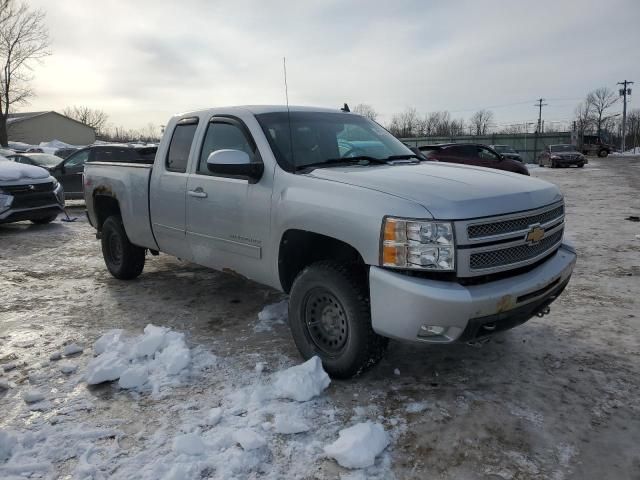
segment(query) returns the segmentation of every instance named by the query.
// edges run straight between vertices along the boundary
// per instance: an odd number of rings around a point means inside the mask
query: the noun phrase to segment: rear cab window
[[[167,171],[182,173],[186,173],[187,165],[191,148],[198,124],[198,117],[193,117],[180,120],[174,129],[165,162],[165,167]]]

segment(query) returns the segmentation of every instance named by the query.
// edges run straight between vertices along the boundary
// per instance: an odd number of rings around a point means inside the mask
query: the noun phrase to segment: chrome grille
[[[469,239],[474,239],[499,235],[525,230],[530,226],[536,224],[544,224],[560,218],[564,215],[564,206],[561,205],[551,210],[534,215],[490,223],[476,224],[468,226],[467,231]]]
[[[471,254],[469,263],[471,270],[480,270],[506,266],[534,259],[549,250],[561,241],[563,233],[562,228],[556,232],[546,237],[537,244],[531,245],[526,244],[502,249],[476,253]]]

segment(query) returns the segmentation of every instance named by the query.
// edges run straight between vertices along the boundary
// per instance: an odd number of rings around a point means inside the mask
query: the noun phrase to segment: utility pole
[[[622,132],[621,151],[624,152],[625,150],[626,123],[626,115],[627,99],[627,95],[631,95],[631,89],[626,87],[635,82],[625,80],[621,82],[616,83],[623,86],[623,88],[619,90],[620,96],[623,96],[623,111],[622,128]]]
[[[537,128],[535,133],[534,140],[533,158],[535,163],[537,156],[537,152],[538,136],[540,135],[542,128],[542,122],[541,115],[542,107],[548,105],[542,102],[546,99],[540,98],[535,106],[539,107],[539,114]]]

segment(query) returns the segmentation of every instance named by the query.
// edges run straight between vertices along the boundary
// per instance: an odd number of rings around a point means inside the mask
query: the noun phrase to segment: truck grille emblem
[[[526,234],[525,239],[528,245],[534,245],[538,243],[543,239],[545,234],[545,230],[538,225],[533,225]]]

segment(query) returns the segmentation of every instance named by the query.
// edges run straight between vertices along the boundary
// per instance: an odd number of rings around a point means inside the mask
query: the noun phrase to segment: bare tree
[[[390,123],[388,126],[389,131],[396,136],[402,138],[409,138],[419,135],[419,117],[415,108],[407,108],[404,112],[393,115]]]
[[[617,94],[607,87],[601,87],[591,92],[587,95],[586,102],[590,109],[592,109],[597,128],[598,135],[600,135],[602,128],[604,115],[607,111],[610,108],[618,101],[619,97]]]
[[[490,125],[494,118],[494,115],[492,111],[485,109],[481,109],[473,114],[470,120],[471,126],[475,129],[476,135],[485,135],[487,132]]]
[[[353,112],[361,115],[369,119],[375,121],[379,115],[376,111],[371,105],[367,104],[359,104],[354,107]]]
[[[574,111],[574,120],[576,128],[576,133],[580,138],[592,127],[593,123],[593,114],[592,105],[588,102],[581,102]]]
[[[84,124],[95,129],[96,133],[100,134],[104,128],[108,119],[108,115],[104,111],[97,109],[93,109],[86,106],[71,106],[73,107],[68,107],[63,110],[63,114]]]
[[[7,116],[14,105],[24,103],[34,94],[28,83],[33,79],[29,72],[34,62],[40,61],[45,57],[50,55],[48,30],[44,22],[45,14],[40,10],[32,10],[27,3],[17,3],[13,0],[0,0],[0,145],[7,146],[8,142],[7,127]]]

